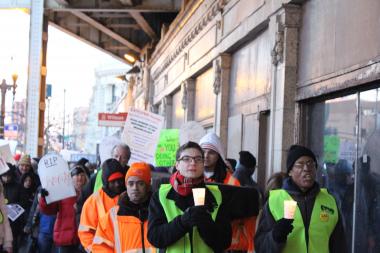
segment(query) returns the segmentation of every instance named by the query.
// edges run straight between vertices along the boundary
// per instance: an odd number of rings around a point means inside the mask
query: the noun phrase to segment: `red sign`
[[[129,113],[99,113],[98,116],[98,126],[117,127],[124,127],[125,122],[127,118],[127,114]]]

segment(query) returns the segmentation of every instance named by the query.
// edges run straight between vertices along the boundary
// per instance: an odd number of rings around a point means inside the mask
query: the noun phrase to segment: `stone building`
[[[373,192],[364,198],[368,209],[379,210],[373,196],[379,196],[378,186],[368,189],[368,174],[376,185],[380,185],[380,159],[378,148],[380,141],[379,101],[380,73],[380,35],[379,24],[380,2],[376,0],[340,0],[331,1],[315,0],[303,1],[255,0],[189,1],[166,30],[162,31],[161,38],[151,53],[136,64],[141,71],[130,78],[136,80],[135,106],[162,114],[166,118],[166,128],[179,128],[183,122],[196,120],[208,131],[215,131],[221,138],[227,151],[227,157],[237,158],[239,150],[250,150],[258,159],[257,177],[259,184],[264,185],[268,176],[277,171],[284,170],[287,150],[294,143],[306,144],[317,154],[319,167],[318,174],[321,185],[336,191],[340,160],[349,161],[347,170],[354,183],[346,182],[348,190],[354,184],[353,198],[359,198],[361,192]],[[344,213],[348,229],[348,243],[355,241],[353,252],[369,252],[369,248],[378,249],[372,243],[369,247],[362,237],[379,239],[373,233],[380,225],[380,213],[368,212],[351,203],[350,213]],[[362,230],[356,221],[360,219],[365,221]],[[352,212],[357,214],[353,219]]]

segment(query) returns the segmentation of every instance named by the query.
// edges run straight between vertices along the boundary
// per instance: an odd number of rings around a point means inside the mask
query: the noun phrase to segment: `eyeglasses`
[[[200,156],[193,157],[189,156],[183,156],[183,157],[178,159],[178,161],[182,161],[186,163],[191,163],[193,161],[196,163],[203,163],[204,159]]]
[[[316,163],[313,161],[309,161],[305,162],[299,162],[294,164],[293,167],[294,168],[300,170],[304,169],[305,167],[305,166],[309,169],[315,169],[316,167]]]

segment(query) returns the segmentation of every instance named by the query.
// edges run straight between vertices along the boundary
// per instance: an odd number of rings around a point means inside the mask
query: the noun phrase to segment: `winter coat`
[[[264,206],[255,237],[255,248],[257,253],[265,252],[276,253],[281,253],[285,243],[278,243],[273,239],[272,230],[276,222],[270,211],[268,201]],[[306,192],[302,192],[292,181],[290,178],[285,178],[282,188],[288,192],[295,201],[297,201],[298,206],[301,213],[305,229],[305,232],[309,230],[310,221],[316,197],[320,190],[318,183],[315,183],[313,187]],[[330,236],[329,245],[329,253],[343,253],[347,252],[345,236],[341,213],[338,213],[339,218],[334,230]],[[308,233],[305,236],[305,241],[308,242]]]
[[[173,244],[186,235],[186,233],[192,233],[192,230],[188,231],[181,223],[181,216],[178,216],[170,222],[168,222],[165,212],[159,198],[159,190],[152,197],[149,207],[148,230],[148,239],[153,246],[163,249]],[[214,226],[202,227],[198,227],[198,229],[200,236],[207,245],[216,252],[223,252],[231,243],[231,226],[224,206],[221,203],[215,221]],[[194,205],[193,199],[193,195],[184,196],[179,195],[172,187],[167,194],[167,198],[174,201],[177,207],[184,212],[188,208]],[[211,192],[206,187],[206,195],[205,202],[207,206],[216,206],[216,200]]]
[[[7,217],[6,205],[5,205],[3,193],[3,187],[1,183],[0,184],[0,210],[1,214],[3,217],[3,222],[0,223],[0,244],[3,248],[7,248],[12,247],[12,241],[13,239],[12,232],[9,221]]]
[[[150,197],[143,203],[139,204],[135,204],[130,201],[126,192],[120,196],[117,206],[113,207],[99,222],[92,248],[92,252],[97,253],[95,252],[107,253],[118,252],[117,246],[120,245],[121,252],[127,252],[135,250],[141,252],[142,251],[143,246],[146,252],[155,252],[155,250],[147,239],[147,228],[148,208]],[[118,229],[116,233],[114,221],[116,220]]]
[[[39,204],[41,212],[48,215],[53,215],[57,214],[56,220],[54,226],[54,230],[53,239],[56,246],[62,246],[75,245],[79,243],[79,240],[77,234],[78,227],[76,223],[75,216],[75,207],[77,199],[77,196],[73,196],[65,199],[48,204],[46,203],[46,199],[43,197],[40,198]]]
[[[80,223],[78,233],[82,245],[87,251],[91,251],[93,241],[98,223],[101,218],[113,207],[117,205],[118,201],[119,195],[115,195],[112,199],[102,188],[92,194],[86,201],[83,206],[83,207],[80,219]]]

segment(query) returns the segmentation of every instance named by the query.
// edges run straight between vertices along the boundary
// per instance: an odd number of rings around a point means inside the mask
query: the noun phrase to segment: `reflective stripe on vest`
[[[122,253],[122,247],[121,238],[119,230],[119,226],[117,217],[117,213],[119,208],[119,206],[114,206],[116,207],[111,208],[109,212],[110,212],[110,215],[112,223],[114,230],[114,252],[117,253]],[[130,249],[123,252],[125,253],[139,253],[143,252],[142,248],[137,248],[135,249]],[[145,253],[156,253],[156,249],[152,247],[145,247]],[[125,237],[124,240],[126,240]]]
[[[93,193],[94,194],[95,202],[96,200],[96,205],[98,213],[98,218],[100,221],[100,218],[104,216],[106,213],[106,211],[102,200],[100,195],[99,190]]]
[[[297,205],[293,226],[293,231],[288,235],[286,244],[282,252],[285,253],[304,252],[313,253],[329,253],[329,239],[338,221],[338,210],[334,197],[328,193],[326,189],[321,189],[316,197],[310,221],[309,230],[309,235],[308,248],[306,248],[305,229],[301,213],[299,208]],[[269,202],[269,210],[276,221],[284,217],[284,200],[291,200],[292,198],[287,191],[281,189],[270,191]]]
[[[168,193],[172,187],[170,184],[162,184],[159,189],[159,198],[160,202],[163,207],[168,223],[178,216],[183,214],[183,211],[178,208],[173,200],[167,198]],[[186,233],[184,237],[180,238],[177,242],[166,248],[166,253],[191,253],[191,248],[189,234],[190,233]],[[200,236],[197,228],[193,226],[192,237],[192,244],[194,253],[198,253],[214,252],[203,240]],[[208,190],[210,191],[216,200],[217,205],[211,214],[213,220],[215,221],[222,200],[222,196],[218,186],[212,185],[207,185]]]
[[[117,218],[117,212],[118,208],[117,206],[110,209],[110,216],[111,218],[114,231],[114,247],[115,253],[122,253],[120,238],[119,228]]]

